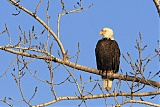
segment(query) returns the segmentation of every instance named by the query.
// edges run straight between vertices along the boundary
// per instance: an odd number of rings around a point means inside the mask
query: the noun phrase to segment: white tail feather
[[[113,80],[108,78],[102,78],[104,90],[105,89],[108,91],[112,88],[112,84]]]

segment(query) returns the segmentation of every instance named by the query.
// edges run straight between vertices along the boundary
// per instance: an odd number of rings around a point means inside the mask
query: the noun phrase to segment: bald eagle
[[[119,47],[117,43],[114,39],[114,37],[112,29],[108,28],[104,28],[98,33],[100,34],[104,37],[100,40],[98,42],[95,49],[96,60],[97,64],[97,68],[98,70],[102,70],[102,73],[106,72],[106,74],[111,73],[117,73],[119,69],[120,59],[120,51]],[[112,88],[112,83],[113,79],[110,79],[105,76],[102,76],[103,87],[108,91]]]

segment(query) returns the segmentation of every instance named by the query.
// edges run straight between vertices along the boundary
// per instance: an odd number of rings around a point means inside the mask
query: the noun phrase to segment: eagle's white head
[[[114,37],[113,30],[109,28],[104,28],[98,33],[104,36],[103,37],[103,38],[107,38],[113,40],[114,40]]]

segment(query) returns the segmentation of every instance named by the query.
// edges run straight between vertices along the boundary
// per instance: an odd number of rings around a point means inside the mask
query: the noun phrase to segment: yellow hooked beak
[[[105,33],[102,29],[99,33],[101,35],[103,35]]]

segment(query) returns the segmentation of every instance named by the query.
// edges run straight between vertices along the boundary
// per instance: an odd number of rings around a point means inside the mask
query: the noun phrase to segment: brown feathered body
[[[114,40],[113,40],[106,38],[101,38],[103,39],[99,40],[96,46],[95,52],[96,56],[97,68],[98,70],[102,70],[102,72],[106,72],[107,74],[110,73],[117,73],[119,69],[120,59],[120,50],[118,45],[116,41]],[[106,90],[110,90],[112,86],[112,83],[113,79],[106,78],[105,76],[102,76],[103,85]]]

